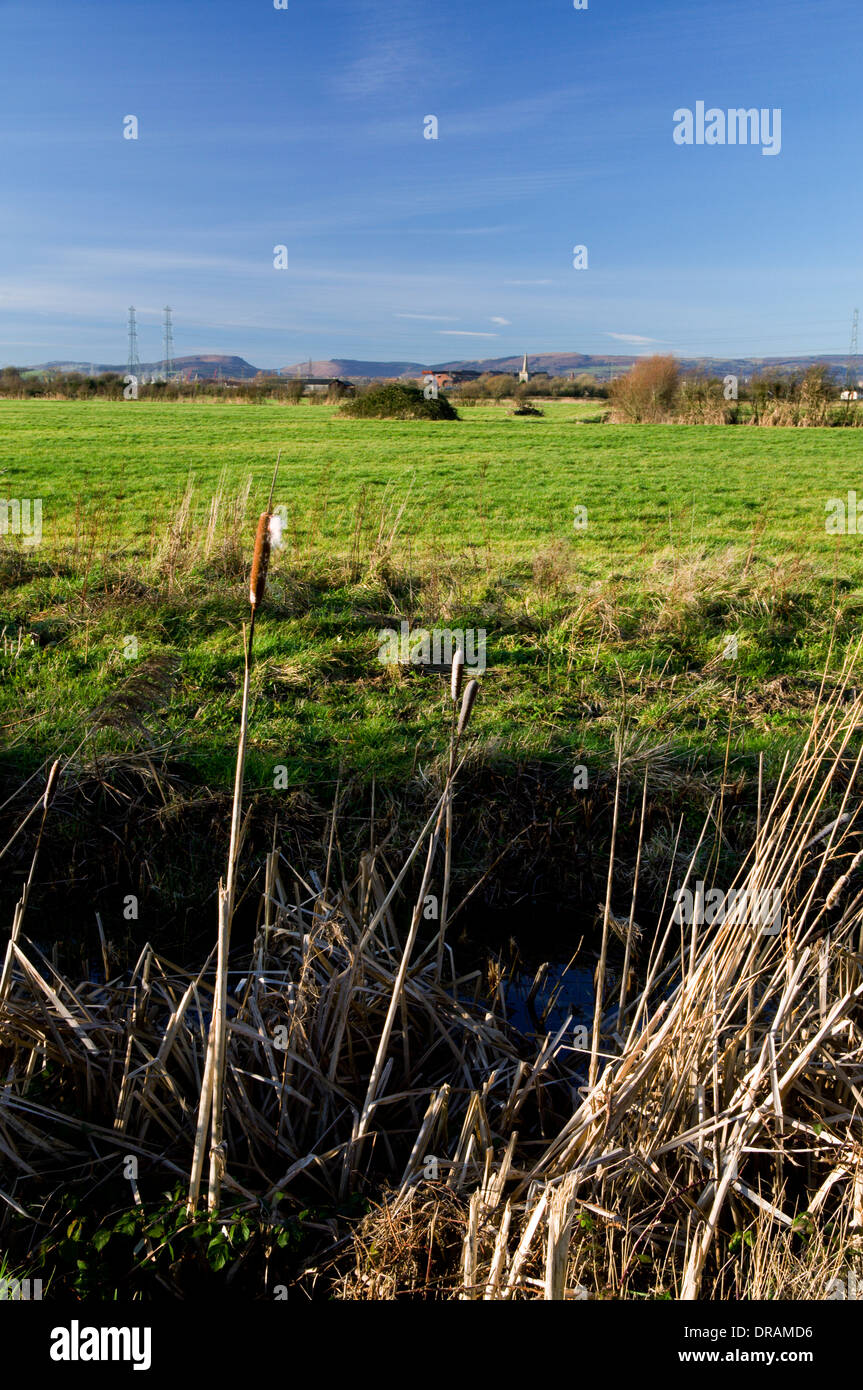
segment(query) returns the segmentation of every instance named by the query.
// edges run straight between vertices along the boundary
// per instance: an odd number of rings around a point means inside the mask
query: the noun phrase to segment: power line
[[[134,306],[130,306],[128,313],[128,375],[139,376],[141,371],[138,347],[136,313]]]
[[[853,315],[850,347],[847,368],[847,380],[846,384],[849,391],[856,391],[858,383],[858,342],[859,320],[859,308],[855,308]]]
[[[165,316],[163,334],[164,338],[163,361],[163,375],[166,381],[170,380],[174,370],[174,352],[172,318],[172,311],[170,306],[165,306],[164,312]]]

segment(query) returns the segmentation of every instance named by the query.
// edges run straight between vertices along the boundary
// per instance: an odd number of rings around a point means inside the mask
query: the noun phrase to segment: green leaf
[[[98,1252],[102,1251],[110,1239],[112,1231],[104,1229],[97,1231],[93,1237],[92,1242],[94,1249]]]

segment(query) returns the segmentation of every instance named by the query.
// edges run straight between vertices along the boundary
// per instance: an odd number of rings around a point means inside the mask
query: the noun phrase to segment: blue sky
[[[726,356],[847,351],[853,308],[863,300],[859,235],[863,200],[859,170],[862,15],[853,0],[589,1],[587,11],[557,0],[290,0],[286,12],[263,0],[0,0],[0,363],[62,359],[125,362],[127,306],[137,305],[141,359],[161,357],[161,306],[174,307],[176,353],[235,352],[261,367],[279,367],[310,356],[433,361],[548,350]],[[782,149],[769,158],[756,146],[679,146],[673,141],[674,112],[702,100],[715,108],[781,108]],[[575,244],[588,246],[588,270],[571,268]],[[273,269],[273,247],[288,246],[288,270]],[[127,114],[139,119],[138,141],[122,138]],[[437,141],[422,136],[428,114],[440,121]]]

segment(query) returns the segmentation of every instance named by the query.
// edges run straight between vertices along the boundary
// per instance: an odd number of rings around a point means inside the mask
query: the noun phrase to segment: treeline
[[[261,377],[239,382],[229,382],[212,379],[192,381],[180,379],[154,380],[142,375],[137,382],[137,400],[193,400],[197,399],[240,400],[255,402],[274,400],[289,404],[297,403],[304,398],[304,388],[301,380],[275,377]],[[93,375],[72,372],[66,373],[38,374],[11,367],[0,369],[0,398],[28,398],[37,397],[72,400],[101,398],[111,400],[123,400],[126,389],[126,374],[112,373]],[[311,393],[305,398],[313,402],[332,402],[341,400],[347,392],[344,387],[334,383],[328,390]]]
[[[863,414],[853,402],[841,401],[841,389],[831,378],[827,367],[817,365],[798,373],[763,372],[747,379],[684,375],[675,357],[656,355],[638,361],[629,373],[610,383],[611,419],[619,423],[664,422],[668,423],[747,424],[763,426],[835,426],[863,424]]]
[[[552,399],[561,398],[608,398],[609,384],[599,382],[587,372],[574,377],[532,377],[528,383],[519,382],[517,375],[502,375],[484,374],[475,380],[455,384],[448,392],[462,404],[490,400],[494,401],[513,400],[522,401],[538,398]]]

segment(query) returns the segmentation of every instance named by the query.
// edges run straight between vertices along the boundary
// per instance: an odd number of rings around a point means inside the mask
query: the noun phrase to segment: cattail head
[[[470,680],[464,691],[457,730],[457,735],[461,736],[467,726],[474,703],[480,686],[476,680]]]
[[[47,811],[54,796],[59,778],[60,766],[60,760],[55,760],[50,770],[42,800],[44,810]]]
[[[250,581],[250,603],[253,609],[257,609],[263,600],[271,549],[271,525],[274,514],[267,512],[260,515],[257,529]]]
[[[461,689],[464,666],[464,654],[463,649],[459,646],[454,655],[452,663],[451,682],[451,698],[453,703],[457,702]]]

